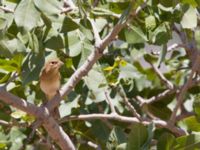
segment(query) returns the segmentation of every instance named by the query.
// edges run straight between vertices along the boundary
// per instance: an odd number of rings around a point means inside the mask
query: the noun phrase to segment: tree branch
[[[0,120],[0,125],[6,126],[10,126],[11,124],[9,122],[2,120]]]
[[[101,39],[97,29],[95,25],[95,22],[93,20],[89,19],[91,23],[93,31],[95,42],[95,47],[98,47],[100,44],[101,43]]]
[[[60,147],[64,150],[67,148],[70,150],[75,150],[75,149],[71,141],[66,133],[65,134],[62,128],[61,128],[51,116],[49,116],[49,112],[47,108],[43,107],[38,108],[38,107],[33,104],[29,103],[26,101],[6,91],[5,90],[2,86],[0,89],[0,99],[7,104],[17,108],[29,114],[37,117],[44,121],[43,124],[43,125],[50,135],[57,143]]]
[[[109,105],[112,113],[116,113],[114,106],[111,100],[110,101],[110,97],[109,97],[107,92],[105,90],[105,94],[107,102]]]
[[[183,44],[179,44],[175,43],[171,45],[167,48],[167,52],[170,52],[177,49],[178,48],[183,48],[187,47]],[[152,49],[151,52],[153,55],[159,55],[160,53],[160,51],[156,52],[155,53]]]
[[[101,41],[95,49],[90,55],[86,61],[71,77],[67,83],[63,86],[58,94],[50,101],[45,105],[47,106],[43,106],[39,108],[33,104],[29,103],[24,100],[19,98],[8,92],[7,92],[1,88],[0,89],[0,99],[4,101],[6,103],[26,112],[39,118],[43,121],[43,125],[50,135],[57,143],[62,149],[66,149],[73,150],[75,149],[74,146],[69,138],[67,134],[65,134],[61,127],[57,124],[55,120],[51,117],[49,112],[59,105],[61,98],[62,97],[69,94],[75,86],[82,78],[82,77],[86,75],[93,66],[103,54],[104,49],[105,49],[121,30],[123,28],[126,26],[126,22],[131,18],[127,17],[130,18],[123,23],[119,23],[114,26],[112,31]],[[137,14],[141,8],[134,11],[130,13],[132,14]],[[70,0],[65,0],[64,2],[70,4],[67,2],[73,2]],[[73,7],[72,3],[69,5]],[[94,34],[96,34],[95,32],[94,30]]]
[[[175,123],[176,115],[178,110],[182,103],[184,99],[184,97],[186,93],[189,88],[190,84],[191,85],[193,77],[194,77],[194,75],[198,69],[200,62],[200,57],[198,54],[196,57],[195,63],[192,67],[192,70],[190,74],[189,78],[186,83],[181,89],[178,95],[177,102],[177,103],[173,111],[169,121],[173,124]]]
[[[168,89],[159,94],[148,99],[143,98],[140,96],[136,96],[135,99],[137,99],[140,103],[142,105],[146,104],[150,104],[161,100],[168,96],[169,96],[176,93],[178,91],[182,88],[183,88],[184,85],[180,87],[175,87],[172,89]],[[200,80],[195,80],[191,81],[191,83],[188,87],[189,89],[199,84],[200,82]]]
[[[133,17],[128,17],[128,21],[127,19],[124,23],[118,23],[114,26],[112,30],[100,43],[95,49],[89,56],[88,58],[82,66],[76,70],[76,71],[70,78],[66,84],[64,84],[59,93],[60,93],[61,97],[65,97],[64,96],[69,94],[80,80],[86,75],[93,66],[99,59],[103,54],[104,49],[105,49],[121,30],[125,27],[127,22],[134,17],[132,16]],[[47,103],[46,106],[50,111],[52,110],[60,104],[61,99],[57,94],[54,98]],[[136,11],[134,10],[129,14],[135,14],[134,16],[138,14],[140,10],[146,6],[147,5],[142,5],[142,7],[139,7]]]
[[[155,72],[158,76],[160,78],[161,82],[163,82],[167,88],[172,89],[174,88],[174,86],[170,81],[165,78],[165,77],[160,71],[154,64],[150,63],[150,64]]]
[[[64,3],[63,8],[61,12],[61,15],[63,13],[67,13],[75,9],[76,9],[76,7],[73,2],[72,0],[64,0]]]
[[[4,11],[5,12],[10,13],[14,13],[14,11],[8,8],[1,6],[0,5],[0,9]]]
[[[141,123],[145,125],[147,125],[151,123],[153,121],[157,127],[160,127],[165,128],[169,130],[177,136],[180,136],[185,135],[185,132],[181,129],[175,126],[173,126],[169,124],[165,121],[161,120],[144,121],[140,122],[136,117],[129,117],[123,116],[116,114],[110,113],[112,114],[91,114],[83,115],[73,116],[69,116],[63,117],[60,121],[60,123],[63,123],[68,121],[77,120],[89,120],[104,119],[115,120],[120,122],[133,123]]]
[[[128,108],[133,114],[133,116],[135,116],[138,120],[142,121],[142,119],[140,115],[141,114],[138,114],[136,110],[129,101],[125,94],[124,90],[121,88],[120,92],[119,90],[120,95],[123,99],[125,103],[125,104]]]

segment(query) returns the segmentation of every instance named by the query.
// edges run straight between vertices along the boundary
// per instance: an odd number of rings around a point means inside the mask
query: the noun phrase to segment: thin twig
[[[61,14],[70,12],[71,11],[76,9],[76,7],[73,2],[72,0],[64,0],[63,10],[62,8]]]
[[[177,49],[178,48],[185,48],[185,45],[183,44],[179,44],[175,43],[171,45],[167,48],[167,52],[170,52]],[[151,54],[155,55],[159,55],[160,53],[160,51],[156,52],[155,53],[152,49],[151,52]]]
[[[195,61],[195,63],[192,67],[192,70],[190,74],[189,78],[182,88],[181,89],[178,95],[177,102],[177,103],[173,111],[169,121],[170,121],[170,123],[174,124],[175,122],[177,112],[181,105],[184,99],[184,97],[186,93],[189,88],[190,84],[191,85],[193,77],[195,74],[199,66],[200,62],[200,57],[198,54]]]
[[[150,63],[150,64],[155,72],[158,76],[160,78],[161,82],[163,82],[167,88],[172,89],[174,88],[174,85],[166,78],[165,77],[160,71],[154,64]]]
[[[184,85],[180,87],[174,87],[174,89],[168,89],[164,91],[163,92],[158,94],[158,95],[150,97],[152,98],[147,99],[143,98],[140,96],[139,95],[135,97],[136,101],[137,99],[141,105],[141,106],[145,104],[151,104],[155,102],[159,101],[165,98],[166,97],[176,93],[178,91],[182,88],[183,88]],[[190,89],[191,88],[199,84],[200,82],[200,80],[196,80],[192,81],[188,88]]]
[[[185,132],[181,129],[177,127],[167,123],[166,121],[160,120],[143,121],[141,122],[135,117],[130,117],[122,116],[118,114],[114,114],[110,113],[112,114],[89,114],[85,115],[71,116],[67,116],[61,119],[60,122],[61,123],[68,122],[66,121],[79,120],[93,120],[105,118],[104,119],[114,120],[122,122],[131,123],[139,123],[139,122],[145,125],[147,125],[153,122],[154,122],[157,127],[160,127],[165,128],[169,130],[175,134],[177,136],[181,136],[185,135]]]
[[[108,127],[108,128],[112,130],[113,129],[113,125],[107,120],[106,119],[102,119],[102,120]],[[100,113],[103,113],[104,112],[102,106],[99,105],[97,106]]]
[[[6,84],[2,86],[5,88],[6,88],[10,82],[11,83],[13,81],[19,76],[17,72],[14,72],[10,78],[6,83]]]
[[[0,120],[0,125],[8,126],[12,125],[8,122],[3,120]]]
[[[10,13],[14,13],[14,11],[6,7],[0,6],[0,9],[4,11],[5,12]]]
[[[100,42],[101,44],[101,39],[97,29],[95,25],[95,24],[94,20],[90,19],[89,19],[91,23],[93,31],[95,42],[95,46],[98,47],[99,47]]]
[[[106,97],[106,99],[110,107],[112,113],[116,113],[116,111],[113,104],[108,95],[107,91],[104,92],[104,93]]]
[[[98,4],[99,2],[99,0],[94,0],[93,5],[92,5],[94,9]]]
[[[185,118],[190,117],[195,115],[195,113],[193,112],[184,112],[186,113],[182,113],[177,116],[176,117],[176,122],[183,120]]]
[[[125,104],[128,108],[133,114],[133,116],[135,116],[138,120],[142,121],[142,119],[140,115],[141,114],[138,114],[136,110],[133,106],[129,101],[125,94],[124,90],[121,88],[120,92],[119,90],[120,95],[123,99],[125,103]]]

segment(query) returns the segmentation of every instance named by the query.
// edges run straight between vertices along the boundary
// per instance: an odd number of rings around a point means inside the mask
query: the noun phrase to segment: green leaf
[[[167,44],[164,44],[161,52],[157,63],[158,68],[160,68],[161,63],[164,61],[167,53]]]
[[[11,55],[17,52],[25,52],[26,50],[26,48],[24,44],[19,40],[15,38],[11,40],[6,39],[0,40],[0,46],[1,52],[0,50],[0,55],[8,57],[9,57],[13,56]]]
[[[0,132],[0,149],[6,149],[7,145],[8,143],[9,145],[8,136],[9,135],[7,135],[2,132]]]
[[[69,52],[69,56],[74,57],[80,54],[82,50],[83,46],[83,43],[80,38],[80,33],[77,29],[76,31],[71,31],[73,32],[68,33],[68,44]]]
[[[7,23],[6,19],[2,18],[0,18],[0,30],[5,29],[6,25],[7,27]]]
[[[80,98],[78,95],[74,100],[73,98],[73,101],[68,102],[61,104],[61,106],[59,108],[60,116],[62,117],[66,116],[71,115],[73,107],[74,108],[79,108],[80,106],[78,103],[78,102]]]
[[[158,141],[157,148],[157,150],[172,150],[174,146],[175,142],[175,138],[172,134],[168,133],[163,133],[165,134],[162,134]]]
[[[198,29],[196,29],[195,32],[195,37],[197,48],[200,49],[200,30]]]
[[[9,77],[10,79],[11,73],[7,73],[9,74],[4,74],[4,76],[2,77],[0,77],[0,84],[2,83],[6,83],[4,82],[8,81]]]
[[[127,144],[128,143],[123,143],[119,145],[116,147],[116,150],[126,150]]]
[[[97,120],[93,122],[92,123],[92,127],[89,129],[92,131],[90,131],[95,137],[96,138],[97,138],[99,142],[106,143],[108,139],[110,131],[110,130],[102,121],[98,120]]]
[[[84,40],[83,43],[83,49],[81,53],[81,58],[78,66],[80,67],[88,58],[88,57],[95,48],[94,49],[94,45],[91,45],[93,44],[88,41],[89,40]]]
[[[135,26],[130,26],[130,29],[132,30],[125,30],[125,37],[127,42],[133,44],[142,43],[146,41],[147,41],[147,37],[146,36],[140,28]]]
[[[173,5],[173,1],[171,0],[160,0],[160,2],[163,6],[168,7],[172,7]]]
[[[156,20],[154,16],[149,16],[145,18],[145,25],[148,31],[149,30],[153,30],[156,26]]]
[[[193,131],[200,132],[200,123],[195,116],[191,116],[191,117],[184,118],[184,119],[180,121],[185,125],[186,125],[188,131]]]
[[[189,8],[184,14],[182,18],[181,23],[182,27],[188,29],[192,29],[196,27],[197,25],[197,16],[196,11],[193,7],[189,7]]]
[[[39,51],[39,42],[37,37],[33,32],[30,36],[29,43],[30,48],[35,52],[38,53]]]
[[[129,4],[128,8],[125,10],[123,12],[119,19],[118,24],[122,24],[126,22],[131,11],[133,6],[132,4]]]
[[[128,138],[127,146],[127,150],[138,150],[142,148],[142,147],[146,142],[148,137],[148,133],[146,127],[144,125],[137,123],[136,123],[132,125],[131,131]]]
[[[32,81],[37,80],[38,82],[40,72],[44,64],[44,56],[41,54],[29,53],[25,59],[22,67],[22,84],[25,85]]]
[[[113,149],[117,147],[118,145],[126,142],[126,136],[122,129],[123,128],[118,127],[114,127],[111,132],[108,139],[107,144],[106,144],[108,149]]]
[[[200,145],[200,134],[191,134],[189,135],[180,137],[176,139],[177,144],[173,147],[175,149],[173,150],[178,150],[182,149],[187,150],[192,150],[199,149]]]
[[[144,57],[145,61],[152,63],[152,64],[156,62],[157,61],[157,57],[156,57],[153,55],[146,53],[148,54],[144,54]]]
[[[27,138],[26,137],[19,129],[20,128],[14,127],[13,127],[10,132],[9,134],[10,136],[9,140],[13,143],[12,144],[10,150],[18,150],[22,147],[23,143],[23,139]]]
[[[168,107],[164,106],[161,106],[164,104],[160,103],[156,103],[154,104],[148,105],[148,109],[151,113],[160,118],[165,120],[169,119],[170,115],[171,115],[171,111]]]
[[[148,137],[145,144],[143,145],[142,149],[144,150],[148,150],[154,135],[154,130],[155,126],[154,123],[150,123],[148,126],[147,130],[148,132]]]
[[[106,16],[113,17],[111,16],[118,17],[119,17],[119,15],[115,13],[113,13],[113,12],[106,9],[96,7],[90,12],[97,16]]]
[[[27,30],[29,31],[30,30],[37,26],[37,24],[40,18],[40,14],[37,10],[34,5],[33,0],[22,0],[17,7],[14,14],[15,18],[15,21],[18,27],[22,27]]]
[[[3,70],[7,72],[11,72],[18,71],[19,73],[20,70],[20,66],[21,68],[20,63],[23,61],[17,58],[21,56],[18,55],[15,55],[13,59],[0,59],[0,68]]]
[[[60,33],[58,32],[53,28],[50,28],[45,39],[44,44],[46,48],[55,49],[60,49],[64,48],[64,40]]]
[[[119,14],[123,13],[123,12],[130,4],[130,2],[110,2],[109,5],[109,10],[111,10],[111,11],[116,13]]]
[[[25,116],[26,114],[26,113],[20,110],[17,110],[13,112],[12,111],[11,115],[13,118],[18,119],[19,119]]]
[[[55,49],[60,49],[64,48],[64,42],[62,37],[58,34],[57,36],[53,36],[45,42],[45,46],[46,48]]]
[[[120,74],[119,72],[118,80],[123,79],[136,79],[140,78],[141,75],[139,74],[134,66],[128,63],[129,64],[124,65],[126,66],[121,66],[121,64],[119,68]]]
[[[196,95],[195,98],[194,103],[193,101],[193,106],[195,114],[200,118],[200,95]]]
[[[181,3],[185,4],[189,4],[190,5],[194,8],[198,6],[198,4],[196,4],[200,2],[199,0],[194,1],[196,0],[181,0]]]
[[[102,84],[106,83],[106,80],[101,70],[96,66],[88,73],[88,74],[84,79],[84,80],[86,84],[89,89],[89,91],[90,89],[93,95],[94,93],[93,102],[97,102],[104,101],[105,99],[105,90],[107,86],[105,87],[100,87],[102,88],[98,87]]]
[[[87,18],[86,20],[82,19],[80,22],[80,23],[79,27],[80,26],[79,30],[81,31],[84,36],[85,37],[89,40],[91,41],[95,38],[93,38],[93,34],[91,29],[92,29],[91,23]]]
[[[0,13],[0,30],[4,29],[8,29],[12,24],[13,23],[14,15],[10,13]]]
[[[40,12],[41,10],[43,14],[44,13],[47,17],[54,19],[58,18],[60,13],[61,13],[62,7],[62,6],[61,2],[60,2],[56,0],[34,0],[35,5],[39,8]]]
[[[159,45],[166,44],[170,38],[171,37],[170,33],[168,29],[169,28],[169,24],[166,22],[158,26],[155,30],[155,31],[149,33],[149,38],[152,42],[153,43]]]
[[[61,30],[62,33],[66,33],[77,29],[78,27],[79,29],[79,24],[71,18],[66,16],[64,19]]]

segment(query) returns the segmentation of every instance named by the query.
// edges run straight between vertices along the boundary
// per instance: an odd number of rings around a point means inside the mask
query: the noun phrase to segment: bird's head
[[[63,64],[64,63],[57,58],[53,58],[55,59],[51,59],[46,62],[44,68],[44,70],[46,73],[51,72],[58,71]]]

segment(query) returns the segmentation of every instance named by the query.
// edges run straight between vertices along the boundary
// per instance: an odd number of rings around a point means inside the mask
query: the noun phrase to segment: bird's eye
[[[56,61],[52,61],[51,64],[53,64],[53,65],[58,63]]]

